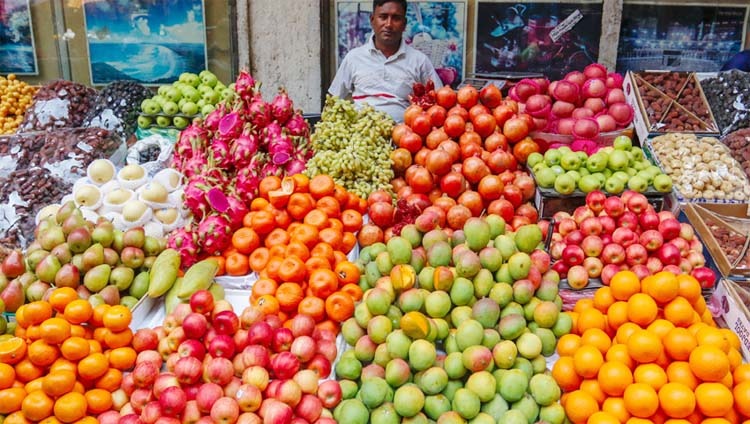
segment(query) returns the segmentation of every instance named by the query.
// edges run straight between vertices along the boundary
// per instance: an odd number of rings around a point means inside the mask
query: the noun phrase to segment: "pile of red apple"
[[[628,269],[637,274],[640,279],[661,271],[667,271],[675,274],[688,273],[697,279],[705,289],[713,287],[717,275],[706,266],[702,243],[695,235],[693,227],[689,224],[680,222],[671,211],[665,210],[657,213],[643,194],[627,191],[620,196],[606,196],[602,191],[592,191],[586,197],[586,204],[577,208],[572,215],[561,211],[554,215],[554,230],[549,252],[554,262],[552,266],[573,289],[585,288],[591,279],[600,279],[603,284],[608,285],[611,277],[619,271]]]
[[[545,132],[572,136],[579,141],[576,145],[581,145],[589,149],[597,147],[583,142],[585,140],[595,140],[600,133],[609,132],[624,128],[631,124],[635,111],[626,101],[626,96],[622,89],[623,76],[617,73],[608,73],[606,68],[599,64],[591,64],[582,71],[569,72],[562,80],[550,82],[546,78],[525,79],[518,82],[509,92],[509,97],[515,100],[522,105],[522,110],[534,118],[536,127]],[[558,143],[549,147],[559,147]]]
[[[319,381],[330,376],[332,363],[337,354],[335,335],[327,331],[315,330],[315,322],[310,316],[298,315],[284,328],[276,315],[263,316],[257,309],[247,308],[238,316],[227,301],[215,301],[209,291],[199,291],[192,296],[189,304],[181,304],[167,317],[161,327],[137,330],[132,344],[138,353],[135,369],[124,377],[122,387],[115,396],[130,401],[121,402],[119,412],[108,412],[98,418],[100,423],[199,423],[334,424],[330,410],[340,402],[342,394],[339,383],[333,380]]]

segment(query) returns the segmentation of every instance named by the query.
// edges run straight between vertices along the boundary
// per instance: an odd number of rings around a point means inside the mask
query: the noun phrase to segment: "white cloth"
[[[403,38],[399,49],[395,54],[388,58],[376,48],[371,34],[366,44],[351,50],[344,58],[329,89],[329,93],[342,98],[347,98],[350,94],[355,104],[366,102],[377,109],[387,113],[397,122],[402,122],[405,109],[409,106],[408,96],[412,91],[412,85],[417,82],[425,84],[429,78],[433,80],[436,89],[442,87],[442,83],[432,64],[426,55],[406,44]]]

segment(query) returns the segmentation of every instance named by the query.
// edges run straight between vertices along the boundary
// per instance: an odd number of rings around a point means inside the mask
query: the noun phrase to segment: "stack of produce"
[[[595,152],[599,146],[595,141],[601,133],[611,132],[629,126],[632,122],[634,114],[633,108],[626,101],[625,94],[622,89],[623,76],[616,73],[608,73],[605,67],[599,64],[590,64],[582,72],[578,71],[569,72],[562,80],[550,82],[544,78],[521,80],[510,89],[509,96],[524,106],[522,110],[534,117],[537,129],[555,134],[570,136],[577,140],[571,147],[578,151]],[[558,147],[559,143],[552,143],[550,147]]]
[[[193,294],[202,290],[208,291],[218,300],[223,300],[225,295],[224,287],[215,282],[214,278],[218,273],[220,264],[216,260],[207,259],[194,264],[187,269],[183,276],[178,276],[180,268],[180,256],[178,252],[172,249],[165,249],[156,259],[148,275],[148,288],[146,294],[152,298],[158,298],[164,296],[164,308],[167,314],[172,313],[179,305],[188,303]]]
[[[253,284],[250,302],[268,314],[279,314],[283,322],[298,314],[310,315],[321,326],[336,329],[339,323],[351,317],[355,302],[361,299],[362,291],[358,285],[360,271],[347,259],[347,255],[356,245],[356,233],[362,226],[362,215],[366,208],[364,200],[336,185],[330,176],[320,175],[309,180],[300,173],[281,182],[275,177],[268,177],[261,182],[261,196],[253,201],[249,212],[242,221],[242,227],[231,236],[232,247],[225,252],[227,275],[246,275],[252,270],[260,277]]]
[[[641,278],[664,270],[675,274],[686,273],[698,279],[704,289],[713,287],[716,277],[715,273],[705,266],[702,243],[695,235],[693,227],[686,223],[680,223],[671,211],[664,210],[657,213],[644,195],[627,190],[622,196],[607,196],[600,191],[593,191],[586,196],[586,205],[577,208],[572,215],[560,211],[553,216],[554,224],[550,254],[555,261],[552,267],[575,289],[585,288],[591,279],[600,278],[605,285],[621,270],[629,269]]]
[[[722,141],[729,149],[732,156],[740,165],[744,171],[746,176],[750,177],[750,127],[735,131],[725,136]]]
[[[0,75],[0,134],[10,134],[16,132],[22,121],[26,110],[32,103],[32,98],[38,88],[29,85],[22,81],[18,80],[15,74],[10,74],[6,77]]]
[[[43,86],[34,94],[31,106],[27,110],[18,132],[45,131],[61,128],[80,128],[97,95],[96,90],[85,85],[64,80],[55,80]]]
[[[585,194],[596,190],[603,190],[610,194],[620,194],[626,189],[642,193],[649,191],[669,194],[672,190],[672,179],[661,171],[659,167],[651,164],[645,157],[643,151],[638,147],[633,147],[631,138],[619,135],[614,141],[612,147],[606,147],[590,155],[582,151],[574,152],[568,145],[550,149],[543,154],[535,153],[528,158],[528,164],[532,169],[535,181],[542,188],[553,188],[558,194],[571,195],[578,189]]]
[[[750,101],[750,74],[735,69],[727,72],[720,72],[716,77],[703,80],[700,83],[704,90],[706,98],[711,107],[712,112],[723,134],[750,127],[750,116],[747,111]]]
[[[368,105],[356,110],[353,102],[328,95],[320,120],[316,125],[311,140],[314,153],[307,165],[306,175],[312,176],[323,174],[332,176],[336,183],[364,198],[377,190],[390,190],[390,182],[393,178],[389,155],[391,151],[390,135],[394,123],[386,113],[377,111]]]
[[[739,338],[732,330],[717,328],[702,296],[699,282],[690,276],[663,272],[641,279],[632,271],[623,271],[613,276],[610,286],[599,288],[592,299],[579,300],[573,314],[573,333],[560,339],[557,348],[560,357],[552,367],[552,374],[565,393],[561,400],[568,418],[572,423],[613,422],[685,422],[718,423],[741,422],[750,416],[750,366],[743,364]]]
[[[193,215],[192,227],[203,237],[194,240],[193,253],[183,257],[183,265],[187,266],[195,262],[196,255],[218,255],[229,245],[229,235],[239,227],[250,203],[258,194],[259,183],[265,177],[297,174],[305,170],[305,163],[312,153],[309,149],[309,126],[299,111],[294,111],[292,102],[282,89],[269,104],[264,101],[253,78],[247,72],[241,72],[234,87],[236,93],[231,102],[222,103],[203,120],[193,124],[181,132],[180,137],[175,147],[173,166],[187,178],[184,188],[184,203]]]
[[[153,94],[150,89],[134,81],[116,81],[109,84],[99,92],[83,123],[83,127],[99,127],[117,133],[124,141],[134,134],[137,123],[139,104]]]
[[[334,333],[314,330],[314,323],[310,317],[299,315],[286,327],[282,327],[278,315],[262,315],[259,310],[248,307],[238,316],[228,302],[217,300],[207,291],[198,291],[190,299],[189,304],[180,305],[157,329],[139,329],[133,338],[133,347],[139,352],[134,370],[124,378],[116,397],[127,400],[97,418],[101,424],[113,424],[141,420],[145,422],[285,423],[296,422],[332,424],[330,408],[335,408],[341,399],[341,389],[337,381],[319,381],[329,376],[337,351]]]
[[[5,422],[30,422],[97,423],[95,417],[127,402],[127,398],[119,394],[124,372],[131,370],[136,363],[137,353],[131,346],[133,334],[129,327],[132,317],[128,307],[103,305],[95,307],[85,300],[79,299],[75,289],[66,287],[57,289],[51,293],[48,300],[32,302],[21,307],[16,313],[16,337],[7,336],[0,343],[0,369],[3,377],[0,383],[0,414],[4,415]]]
[[[206,116],[213,111],[218,104],[223,101],[231,100],[235,95],[233,89],[222,84],[212,72],[205,70],[197,74],[185,72],[180,75],[178,80],[169,85],[160,85],[155,96],[139,101],[141,113],[137,120],[138,126],[142,128],[147,128],[155,125],[162,128],[173,126],[179,129],[185,129],[195,117]]]
[[[462,230],[449,233],[438,228],[424,233],[410,224],[386,244],[378,243],[362,249],[358,262],[364,270],[361,283],[367,290],[353,317],[342,325],[342,335],[353,349],[344,353],[334,368],[346,399],[333,411],[337,422],[360,424],[386,422],[439,420],[443,422],[482,422],[532,423],[541,420],[555,424],[563,422],[564,414],[558,402],[561,392],[554,380],[547,374],[545,357],[554,353],[557,338],[567,333],[572,325],[571,317],[561,313],[556,272],[549,270],[549,255],[539,248],[543,233],[537,225],[522,226],[514,233],[506,232],[502,217],[490,215],[468,220]]]
[[[70,201],[62,206],[55,215],[42,219],[34,232],[37,240],[29,245],[22,258],[18,251],[8,256],[3,263],[2,273],[9,280],[0,294],[7,310],[13,313],[27,301],[37,301],[47,297],[54,287],[65,287],[75,290],[81,298],[86,299],[94,306],[104,303],[111,305],[121,304],[131,308],[147,292],[149,285],[149,270],[164,247],[166,241],[145,235],[143,228],[137,227],[124,232],[115,229],[112,223],[104,219],[98,220],[95,224],[85,220],[81,211]]]

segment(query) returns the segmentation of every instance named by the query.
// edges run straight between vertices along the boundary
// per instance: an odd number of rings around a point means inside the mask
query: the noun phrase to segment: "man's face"
[[[388,2],[380,6],[376,7],[371,17],[371,25],[375,35],[376,43],[385,46],[396,46],[400,44],[402,35],[406,26],[406,20],[405,11],[397,2]]]

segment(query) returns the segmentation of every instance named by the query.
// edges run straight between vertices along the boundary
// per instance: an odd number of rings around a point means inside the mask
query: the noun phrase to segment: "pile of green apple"
[[[192,73],[182,73],[177,81],[169,85],[163,85],[158,88],[157,95],[145,100],[141,103],[141,114],[138,119],[138,125],[142,128],[147,128],[155,125],[159,127],[174,127],[182,129],[188,126],[194,117],[206,115],[213,111],[218,103],[234,95],[234,91],[232,87],[225,86],[212,72],[205,70],[198,74]]]
[[[357,263],[362,270],[360,285],[366,291],[352,318],[342,324],[342,336],[352,348],[343,353],[334,369],[345,399],[334,411],[335,421],[350,424],[396,424],[401,422],[424,423],[439,421],[445,423],[532,423],[541,420],[553,424],[562,423],[566,415],[559,403],[560,388],[547,372],[546,356],[554,354],[557,338],[569,332],[572,325],[570,316],[561,312],[561,299],[558,293],[559,276],[550,267],[550,256],[540,248],[544,231],[536,224],[519,227],[514,233],[506,231],[504,220],[496,214],[480,218],[469,218],[462,229],[451,232],[422,221],[404,226],[399,236],[363,248]]]
[[[601,190],[611,194],[619,194],[627,189],[642,193],[652,189],[661,193],[668,193],[672,191],[672,180],[670,176],[663,173],[659,167],[650,163],[639,147],[634,147],[630,138],[626,136],[618,136],[614,141],[613,146],[605,147],[590,156],[584,152],[575,152],[566,146],[547,150],[544,154],[532,153],[527,162],[533,173],[537,185],[542,188],[551,188],[563,195],[573,194],[577,189],[584,193]]]

